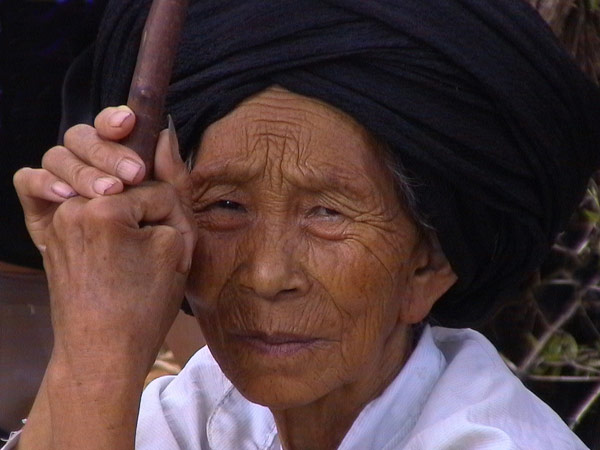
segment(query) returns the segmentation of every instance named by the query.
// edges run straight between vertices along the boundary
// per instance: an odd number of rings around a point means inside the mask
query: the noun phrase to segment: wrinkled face
[[[192,173],[194,184],[194,210],[200,233],[187,293],[211,351],[230,380],[249,400],[276,408],[307,404],[335,391],[367,383],[371,385],[386,375],[382,367],[402,363],[412,279],[423,247],[416,228],[398,201],[392,178],[371,138],[361,126],[339,111],[320,102],[273,87],[248,100],[206,130]]]

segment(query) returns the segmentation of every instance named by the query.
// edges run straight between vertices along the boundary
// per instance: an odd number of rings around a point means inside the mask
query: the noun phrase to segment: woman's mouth
[[[253,349],[265,355],[272,356],[291,356],[300,352],[306,350],[316,347],[322,340],[317,338],[299,335],[283,333],[272,333],[250,332],[252,333],[236,334],[235,337]]]

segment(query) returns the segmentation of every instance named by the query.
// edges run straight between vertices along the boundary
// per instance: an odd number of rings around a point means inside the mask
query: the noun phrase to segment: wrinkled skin
[[[186,292],[212,352],[225,373],[248,399],[275,409],[280,431],[285,409],[301,407],[317,409],[336,405],[337,416],[351,421],[362,406],[376,396],[400,370],[410,346],[410,325],[422,319],[453,277],[432,281],[431,248],[398,200],[394,182],[372,137],[348,116],[320,102],[272,88],[248,100],[205,132],[192,174],[194,212],[200,235]]]
[[[422,235],[397,198],[392,176],[374,139],[350,117],[325,104],[275,87],[252,97],[205,131],[191,175],[179,158],[174,132],[163,132],[157,147],[154,182],[142,183],[144,168],[140,158],[118,142],[130,133],[136,117],[125,107],[107,108],[98,115],[94,127],[79,125],[68,130],[64,144],[46,152],[42,169],[21,169],[14,178],[31,236],[43,254],[51,290],[55,347],[45,378],[21,438],[20,449],[79,448],[132,449],[135,433],[135,417],[145,373],[174,317],[185,289],[211,350],[226,374],[247,399],[270,407],[285,449],[336,449],[364,405],[381,393],[402,367],[412,348],[411,325],[422,320],[456,278],[443,254]]]

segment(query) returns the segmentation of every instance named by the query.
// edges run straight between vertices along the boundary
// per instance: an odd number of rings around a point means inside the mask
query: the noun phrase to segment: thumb
[[[171,116],[168,117],[169,127],[161,132],[158,139],[155,156],[154,178],[159,181],[166,182],[174,186],[186,203],[191,195],[191,182],[189,172],[179,153],[179,146],[177,136]]]

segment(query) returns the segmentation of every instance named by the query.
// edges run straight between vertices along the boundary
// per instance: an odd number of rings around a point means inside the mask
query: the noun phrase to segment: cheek
[[[402,255],[406,253],[396,241],[378,235],[370,236],[364,233],[359,237],[351,238],[342,242],[317,244],[311,246],[309,265],[312,274],[328,293],[335,310],[343,361],[354,361],[350,365],[358,364],[371,357],[383,347],[383,343],[397,324],[402,300],[402,294],[405,289],[408,271]]]
[[[370,311],[385,309],[394,306],[399,300],[398,295],[408,283],[408,268],[406,252],[399,239],[393,239],[380,233],[354,232],[351,236],[343,241],[314,243],[310,247],[308,266],[312,276],[327,290],[339,309],[350,317],[357,317]]]

